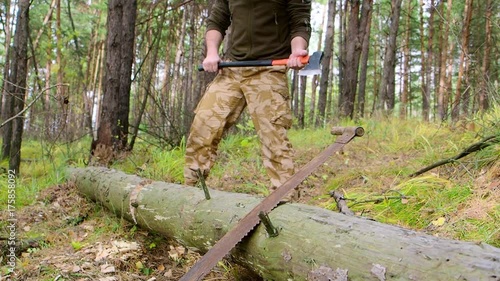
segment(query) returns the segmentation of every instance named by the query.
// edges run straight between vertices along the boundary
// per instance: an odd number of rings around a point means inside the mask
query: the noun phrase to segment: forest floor
[[[294,201],[337,211],[335,202],[328,193],[333,190],[343,191],[351,209],[358,215],[447,238],[488,243],[500,248],[500,149],[498,144],[471,155],[456,163],[440,166],[416,178],[408,178],[409,174],[437,161],[456,155],[464,148],[481,139],[480,134],[463,129],[431,128],[427,125],[420,127],[410,124],[396,130],[401,124],[364,124],[367,134],[347,145],[343,151],[334,155],[300,186],[300,197]],[[63,181],[35,191],[36,199],[16,210],[18,244],[15,274],[8,275],[7,257],[3,254],[0,266],[0,280],[35,280],[39,281],[86,280],[110,281],[133,280],[178,280],[201,256],[186,249],[173,240],[146,231],[116,217],[98,204],[81,196],[73,184]],[[267,195],[267,177],[260,162],[257,140],[252,135],[230,136],[221,144],[219,160],[207,182],[208,187],[231,192],[242,192],[263,196]],[[112,167],[147,178],[172,182],[179,182],[183,167],[173,168],[164,163],[181,162],[182,151],[169,158],[163,154],[155,156],[150,147],[137,148]],[[325,130],[308,131],[294,130],[289,134],[296,151],[297,167],[303,166],[335,139]],[[204,280],[260,280],[241,267],[222,260]],[[6,247],[7,230],[5,222],[0,233],[2,247]]]

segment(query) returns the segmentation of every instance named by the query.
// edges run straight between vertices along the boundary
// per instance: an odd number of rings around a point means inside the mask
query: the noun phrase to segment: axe
[[[299,71],[299,75],[303,76],[308,75],[315,75],[321,73],[321,61],[323,56],[323,52],[317,51],[310,55],[301,58],[301,63],[306,65]],[[280,59],[276,60],[255,60],[243,61],[223,62],[219,62],[219,68],[232,67],[240,67],[263,66],[280,66],[287,65],[288,59]],[[199,72],[204,70],[202,65],[198,65]]]

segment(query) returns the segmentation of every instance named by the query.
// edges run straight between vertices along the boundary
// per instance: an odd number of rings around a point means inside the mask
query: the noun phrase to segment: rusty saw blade
[[[267,213],[277,206],[282,198],[290,191],[296,187],[312,173],[317,168],[322,164],[334,153],[341,149],[356,136],[362,136],[365,130],[361,127],[335,127],[330,131],[334,135],[340,135],[335,142],[305,165],[295,174],[250,211],[247,215],[240,220],[235,227],[228,232],[199,260],[195,264],[179,281],[199,281],[223,258],[259,223],[259,212]]]

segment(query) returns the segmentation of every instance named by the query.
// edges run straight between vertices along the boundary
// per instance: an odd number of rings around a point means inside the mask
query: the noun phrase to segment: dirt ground
[[[17,251],[19,270],[12,280],[28,280],[33,281],[52,280],[56,281],[69,280],[83,281],[87,280],[110,281],[141,280],[178,280],[196,261],[200,256],[171,241],[157,235],[138,229],[126,221],[121,221],[94,203],[79,195],[74,185],[64,184],[51,187],[42,191],[35,205],[24,208],[16,213],[18,224],[18,234],[22,244]],[[227,270],[230,265],[222,263],[207,278],[207,280],[235,280]],[[5,274],[0,280],[9,280]]]

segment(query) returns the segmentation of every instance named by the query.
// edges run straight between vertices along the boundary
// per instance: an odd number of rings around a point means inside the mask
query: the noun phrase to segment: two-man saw
[[[330,131],[334,135],[340,135],[333,144],[328,147],[321,153],[304,166],[295,174],[250,211],[246,216],[241,219],[235,227],[228,232],[179,280],[182,281],[199,281],[223,258],[260,222],[259,215],[261,212],[268,213],[277,206],[282,198],[289,192],[296,187],[312,173],[316,169],[326,161],[331,155],[340,150],[356,136],[361,137],[364,133],[363,127],[335,127]]]

